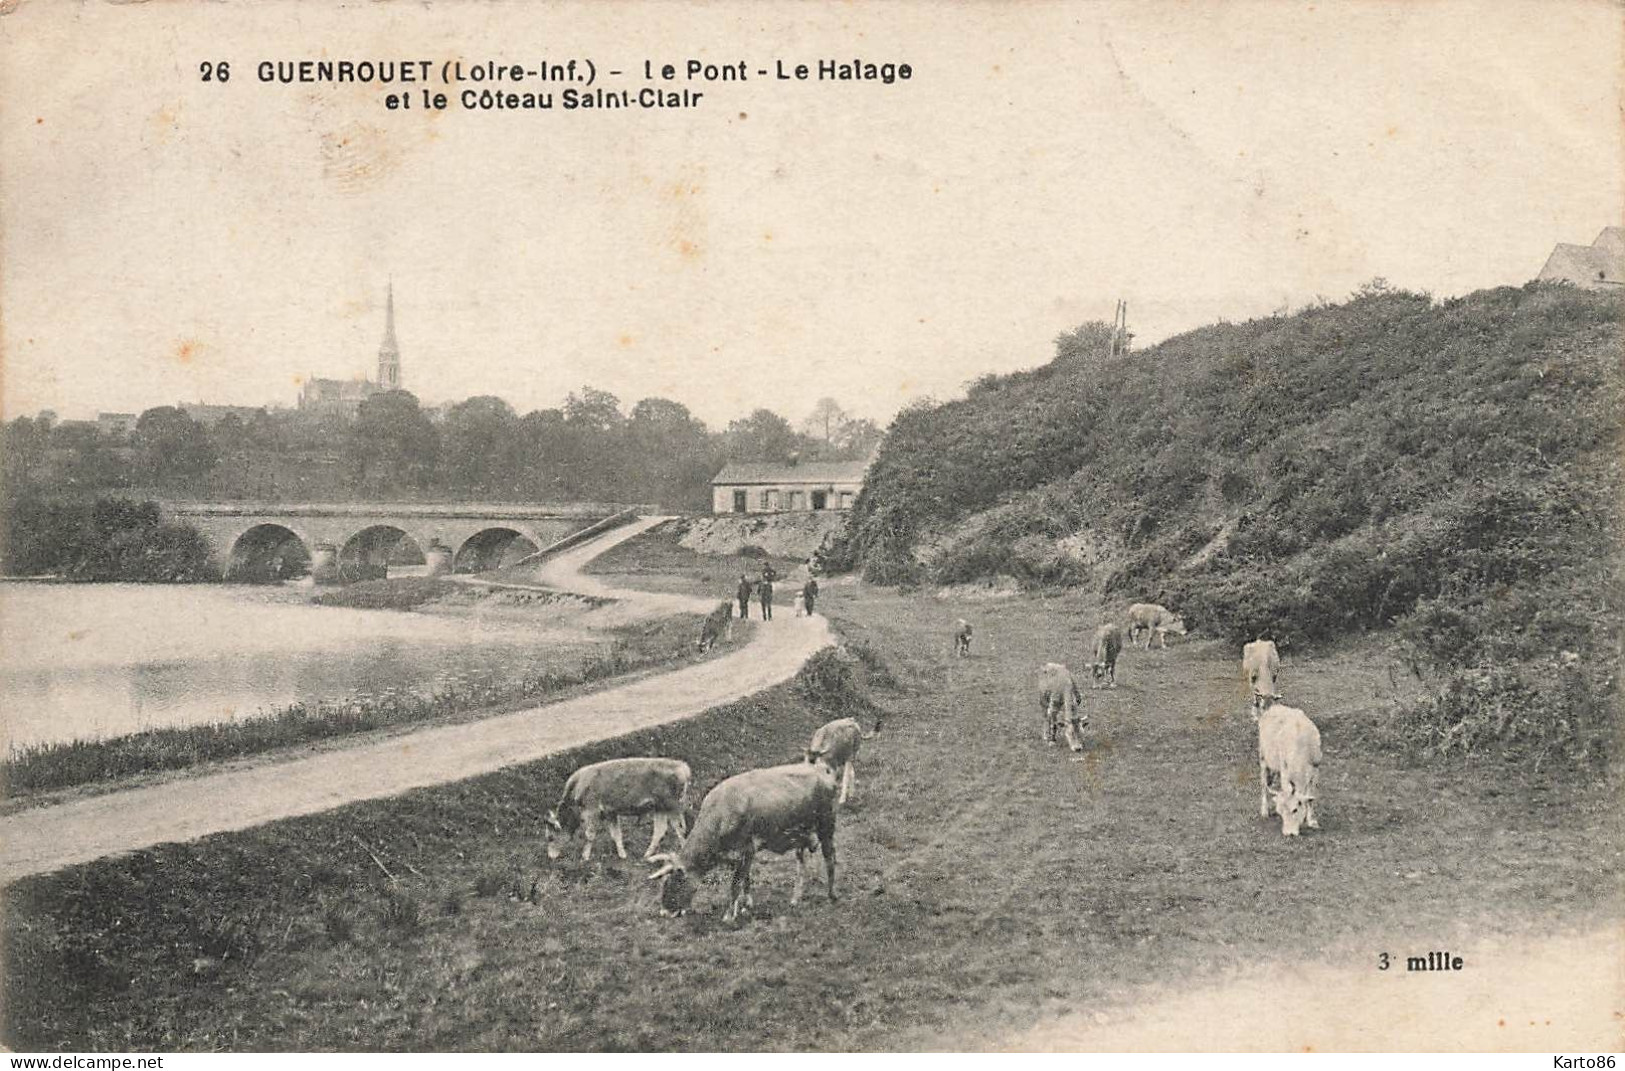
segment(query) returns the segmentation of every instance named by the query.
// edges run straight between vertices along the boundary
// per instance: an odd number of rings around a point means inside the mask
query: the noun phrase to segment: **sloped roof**
[[[1604,247],[1557,244],[1537,278],[1541,281],[1566,281],[1582,286],[1598,287],[1612,285],[1625,285],[1625,257],[1613,254]]]
[[[805,462],[797,464],[781,463],[728,463],[712,481],[712,485],[731,484],[769,484],[861,482],[868,466],[866,461],[850,462]]]
[[[1591,245],[1594,249],[1603,251],[1617,259],[1625,259],[1625,228],[1619,227],[1605,227]]]

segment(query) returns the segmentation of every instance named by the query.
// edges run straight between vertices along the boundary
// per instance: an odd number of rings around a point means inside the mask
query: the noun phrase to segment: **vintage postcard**
[[[1622,422],[1625,418],[1625,9],[1610,0],[997,2],[5,1],[0,4],[0,1045],[15,1053],[675,1051],[1534,1052],[1564,1068],[1610,1068],[1625,1029],[1620,727]]]

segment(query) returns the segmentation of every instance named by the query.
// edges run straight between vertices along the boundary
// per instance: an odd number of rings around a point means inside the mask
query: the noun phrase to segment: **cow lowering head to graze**
[[[1128,612],[1128,636],[1130,644],[1135,644],[1138,636],[1143,634],[1146,640],[1141,646],[1149,650],[1154,639],[1165,649],[1167,634],[1186,635],[1187,629],[1181,617],[1161,605],[1137,603],[1130,606]]]
[[[675,827],[680,840],[686,829],[685,812],[691,773],[689,765],[677,759],[638,757],[609,760],[579,768],[567,780],[557,807],[546,815],[547,854],[552,860],[562,856],[565,844],[579,831],[584,835],[583,862],[590,859],[600,820],[609,818],[612,839],[619,858],[626,858],[622,818],[653,814],[653,833],[645,858],[652,856],[670,825]]]
[[[1040,698],[1045,720],[1043,738],[1048,743],[1055,743],[1057,730],[1064,720],[1065,733],[1070,749],[1075,752],[1082,751],[1081,730],[1088,725],[1088,718],[1082,707],[1082,695],[1067,667],[1058,663],[1048,663],[1041,668],[1039,678]]]
[[[1244,645],[1242,666],[1249,692],[1252,716],[1256,722],[1264,708],[1281,698],[1278,690],[1280,681],[1280,658],[1275,643],[1271,640],[1261,638]]]
[[[653,857],[660,865],[651,878],[663,879],[660,894],[663,915],[681,914],[690,908],[698,881],[727,858],[735,862],[729,904],[723,919],[731,921],[752,905],[750,878],[754,855],[760,848],[779,853],[795,851],[797,861],[796,880],[791,904],[799,903],[805,883],[805,854],[816,846],[825,857],[827,898],[836,900],[835,869],[836,786],[834,773],[823,761],[752,770],[726,779],[706,794],[692,830],[680,851]]]
[[[1259,769],[1261,788],[1260,817],[1269,818],[1272,806],[1281,819],[1283,836],[1299,836],[1300,827],[1320,828],[1315,813],[1316,787],[1322,754],[1319,730],[1302,710],[1272,703],[1259,715]],[[1276,777],[1277,787],[1271,785],[1271,774]]]
[[[862,740],[872,738],[881,730],[878,717],[874,731],[864,734],[856,718],[843,718],[825,724],[815,731],[804,753],[807,763],[821,762],[840,775],[840,791],[838,803],[845,804],[855,787],[854,761]]]
[[[1115,668],[1123,646],[1123,637],[1121,628],[1115,623],[1101,624],[1095,631],[1093,655],[1090,667],[1096,686],[1109,681],[1109,686],[1115,688]]]
[[[703,622],[697,646],[700,651],[708,651],[721,639],[730,639],[732,630],[732,603],[725,600]]]
[[[973,630],[972,625],[963,619],[957,619],[953,636],[953,648],[955,655],[966,658],[970,653]]]

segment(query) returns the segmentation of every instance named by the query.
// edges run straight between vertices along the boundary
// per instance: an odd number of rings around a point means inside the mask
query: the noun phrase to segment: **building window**
[[[790,510],[800,510],[804,508],[803,503],[803,492],[799,491],[790,491],[788,494],[788,504],[787,508]]]
[[[847,510],[852,508],[854,497],[853,492],[841,492],[839,498],[839,508],[843,510]]]
[[[779,493],[777,489],[763,491],[761,495],[761,507],[765,510],[777,510],[779,505]]]

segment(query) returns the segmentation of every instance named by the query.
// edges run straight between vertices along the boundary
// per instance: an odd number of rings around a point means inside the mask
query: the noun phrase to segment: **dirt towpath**
[[[474,776],[659,724],[681,720],[788,680],[814,652],[833,641],[824,617],[785,617],[760,626],[747,646],[717,659],[573,699],[474,722],[436,728],[292,761],[107,794],[21,812],[0,820],[0,884],[113,854],[247,827]],[[710,609],[714,601],[610,588],[575,571],[589,559],[665,520],[657,516],[614,530],[541,566],[536,580],[552,587],[615,598],[647,615]]]

